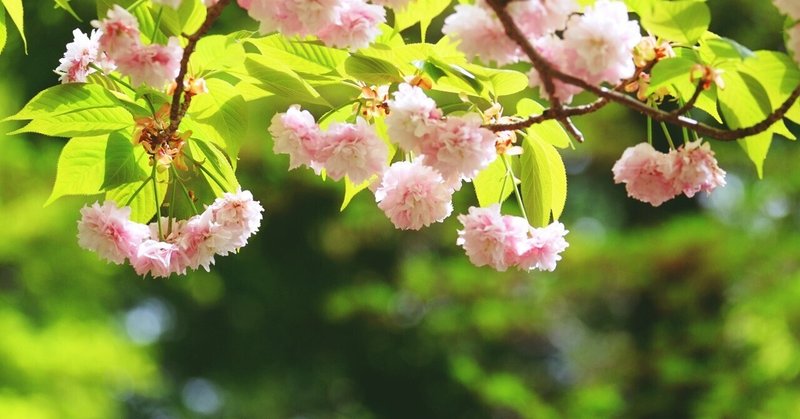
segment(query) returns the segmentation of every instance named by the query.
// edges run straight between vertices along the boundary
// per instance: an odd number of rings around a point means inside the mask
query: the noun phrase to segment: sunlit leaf
[[[480,207],[486,207],[496,203],[502,203],[513,193],[515,180],[508,173],[502,160],[503,156],[499,156],[494,161],[477,175],[472,181]]]
[[[23,41],[25,53],[27,54],[27,42],[24,30],[24,14],[22,0],[0,0],[0,1],[7,11],[9,16],[16,27]]]
[[[707,30],[711,20],[710,11],[707,4],[701,0],[680,0],[676,1],[661,1],[653,3],[652,10],[644,7],[636,11],[641,15],[641,23],[644,28],[655,35],[673,41],[689,45],[693,45]]]

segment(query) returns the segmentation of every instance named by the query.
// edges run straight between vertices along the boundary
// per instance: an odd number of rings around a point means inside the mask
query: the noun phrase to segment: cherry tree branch
[[[183,51],[179,73],[175,80],[176,85],[173,93],[170,111],[170,124],[168,132],[172,133],[176,132],[182,118],[188,109],[191,100],[191,96],[188,92],[184,94],[184,103],[181,105],[181,95],[184,91],[183,83],[187,73],[189,60],[196,47],[198,41],[205,35],[220,16],[223,10],[230,2],[230,0],[220,0],[215,4],[207,9],[207,15],[205,20],[197,31],[191,35],[187,36],[188,42]]]
[[[577,77],[561,72],[550,63],[536,50],[514,21],[512,17],[506,10],[507,0],[486,0],[487,4],[494,10],[505,30],[507,36],[518,44],[539,73],[546,91],[551,98],[555,80],[579,87],[598,96],[600,100],[614,102],[639,112],[659,122],[665,122],[692,130],[700,135],[722,141],[731,141],[758,134],[767,130],[775,123],[781,120],[791,107],[800,97],[800,83],[781,105],[761,121],[753,125],[736,129],[723,129],[710,126],[677,113],[671,113],[650,106],[614,89],[610,89],[589,83]],[[531,117],[519,123],[491,125],[487,127],[495,132],[507,129],[520,129],[552,119],[559,120],[566,117],[579,114],[576,108],[565,108],[556,105],[537,116]]]

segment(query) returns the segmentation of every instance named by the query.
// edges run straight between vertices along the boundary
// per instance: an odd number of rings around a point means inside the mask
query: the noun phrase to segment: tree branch
[[[503,0],[486,0],[487,4],[494,10],[509,37],[518,44],[539,73],[545,87],[546,92],[552,97],[553,80],[558,80],[565,83],[579,87],[594,94],[603,100],[614,102],[639,112],[657,121],[666,122],[689,129],[703,136],[723,141],[732,141],[764,132],[771,126],[782,118],[800,96],[800,84],[795,88],[781,106],[776,109],[761,121],[750,126],[736,129],[722,129],[713,127],[676,113],[675,114],[652,107],[616,90],[594,85],[574,76],[561,72],[546,60],[532,45],[516,24],[505,8],[507,2]],[[531,117],[520,123],[492,125],[488,127],[494,131],[503,131],[501,127],[512,126],[516,129],[521,129],[546,120],[559,119],[563,116],[571,116],[569,108],[557,109],[547,109],[539,116]]]
[[[208,8],[206,19],[197,31],[191,35],[187,36],[188,42],[184,49],[180,65],[179,73],[175,80],[176,86],[173,93],[170,111],[170,125],[168,131],[170,135],[176,132],[191,100],[191,95],[187,93],[184,96],[184,106],[181,105],[181,94],[185,92],[183,86],[188,67],[188,63],[191,55],[194,51],[197,43],[210,29],[215,22],[220,16],[223,10],[230,2],[230,0],[219,0],[216,4]]]

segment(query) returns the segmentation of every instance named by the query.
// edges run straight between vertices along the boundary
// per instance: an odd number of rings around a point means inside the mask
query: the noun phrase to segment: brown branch
[[[700,95],[704,90],[704,81],[699,81],[694,92],[690,99],[678,109],[672,112],[672,115],[683,115],[687,113],[694,105],[698,99]]]
[[[191,99],[191,95],[187,91],[184,96],[184,105],[181,104],[181,94],[185,90],[183,86],[188,67],[188,63],[191,55],[194,51],[197,43],[210,29],[215,22],[220,16],[223,10],[230,2],[230,0],[219,0],[216,4],[208,8],[206,19],[197,31],[187,37],[188,41],[182,56],[179,73],[175,80],[176,85],[173,93],[170,111],[170,125],[167,132],[171,135],[176,132],[180,124],[182,118],[188,109],[188,105]]]
[[[689,129],[703,136],[723,141],[732,141],[764,132],[771,126],[782,118],[800,96],[800,84],[795,88],[783,104],[759,122],[750,126],[729,130],[712,127],[690,118],[681,115],[677,115],[652,107],[616,90],[594,85],[574,76],[561,72],[550,64],[532,45],[513,20],[509,13],[505,10],[506,0],[486,0],[487,4],[492,8],[503,25],[507,35],[518,44],[541,76],[547,92],[552,97],[548,85],[553,83],[554,79],[579,87],[598,96],[599,98],[614,102],[637,111],[657,121],[666,122]],[[545,111],[541,116],[527,119],[528,125],[518,126],[515,130],[551,119],[558,119],[562,116],[568,114],[567,109],[557,109],[552,112]]]

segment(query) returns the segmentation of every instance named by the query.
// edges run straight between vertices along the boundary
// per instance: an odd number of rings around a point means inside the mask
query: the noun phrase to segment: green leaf
[[[328,47],[317,43],[301,41],[292,41],[283,36],[277,34],[261,38],[253,39],[247,41],[256,46],[263,55],[271,57],[284,63],[296,71],[301,73],[322,74],[337,72],[350,54],[342,50]]]
[[[764,89],[757,81],[747,74],[738,72],[733,68],[726,70],[723,76],[727,88],[718,91],[719,105],[726,122],[731,128],[742,128],[760,122],[771,112],[769,97]],[[762,133],[738,141],[755,166],[759,177],[763,176],[763,164],[771,144],[774,127]]]
[[[518,71],[506,70],[493,70],[489,77],[489,85],[492,92],[495,97],[505,96],[517,93],[522,91],[528,87],[529,83],[528,77],[524,74]]]
[[[765,90],[769,97],[772,109],[777,109],[788,97],[794,89],[800,82],[800,71],[793,60],[787,54],[773,51],[757,51],[753,58],[745,60],[741,70],[757,80]],[[785,117],[800,124],[800,107],[796,104],[790,108]]]
[[[735,41],[731,39],[720,37],[714,35],[700,40],[700,44],[699,53],[702,59],[707,63],[713,66],[722,61],[735,60],[740,60],[755,56],[754,52]],[[708,34],[713,35],[709,32]]]
[[[216,196],[220,196],[226,192],[232,192],[236,190],[239,185],[236,179],[233,168],[223,152],[213,144],[196,138],[191,138],[187,143],[190,156],[201,165],[204,169],[198,169]]]
[[[158,210],[152,180],[148,179],[151,172],[151,168],[148,163],[149,159],[142,147],[137,147],[134,151],[138,163],[142,171],[149,173],[146,178],[128,183],[122,184],[106,191],[105,199],[112,200],[120,206],[128,204],[131,208],[131,221],[142,223],[147,223],[153,220]],[[161,173],[157,173],[155,187],[158,197],[158,204],[163,205],[167,193],[169,182],[169,171],[165,171]],[[143,187],[143,182],[147,182]]]
[[[286,97],[298,102],[303,102],[319,104],[330,106],[325,99],[321,97],[317,91],[307,82],[291,69],[279,62],[275,62],[269,58],[255,54],[248,54],[245,63],[245,67],[251,76],[260,82],[258,87],[280,96]]]
[[[698,63],[686,57],[672,57],[674,58],[665,59],[657,62],[651,71],[650,85],[647,91],[648,95],[655,93],[659,88],[664,87],[670,88],[675,84],[690,80],[692,67]]]
[[[450,4],[452,0],[414,0],[403,8],[395,11],[395,22],[394,26],[396,31],[401,31],[419,22],[421,27],[421,39],[425,41],[427,29],[433,19],[443,12]]]
[[[657,36],[673,41],[693,46],[701,36],[707,31],[711,18],[709,9],[706,3],[700,0],[680,0],[671,2],[663,1],[655,2],[650,10],[646,6],[636,11],[640,14],[642,26],[647,30]]]
[[[245,57],[245,50],[241,43],[227,36],[217,35],[212,35],[201,38],[197,45],[195,52],[191,55],[189,67],[194,75],[201,76],[208,72],[223,70],[236,67],[242,67]]]
[[[5,16],[5,9],[0,6],[0,55],[2,52],[6,44],[7,40],[7,32]]]
[[[377,176],[374,176],[370,179],[363,182],[359,185],[355,185],[350,179],[349,177],[345,176],[345,192],[342,204],[339,211],[344,211],[349,204],[356,195],[360,192],[368,188],[371,183],[377,180]]]
[[[51,116],[97,108],[117,107],[121,106],[121,102],[110,92],[99,85],[79,83],[69,83],[54,86],[42,91],[29,101],[17,114],[7,117],[3,121],[32,119]]]
[[[201,125],[208,136],[196,137],[215,143],[227,153],[234,162],[236,158],[242,141],[246,133],[247,121],[246,103],[243,98],[233,86],[221,79],[209,79],[207,82],[209,93],[194,96],[188,112],[195,125]]]
[[[18,30],[23,42],[25,52],[27,55],[27,42],[24,31],[24,14],[22,0],[0,0],[6,9],[8,14]]]
[[[560,124],[554,120],[550,120],[542,123],[533,125],[526,130],[528,135],[533,136],[538,139],[546,142],[556,147],[563,148],[567,148],[572,144],[569,136]],[[521,117],[525,118],[529,116],[542,114],[544,107],[537,102],[529,98],[523,98],[516,104],[516,113]]]
[[[503,156],[499,156],[493,162],[479,173],[473,180],[473,184],[480,207],[486,207],[496,203],[502,203],[513,193],[515,181],[508,173],[502,160]]]
[[[346,73],[350,76],[360,81],[370,84],[381,85],[391,83],[398,83],[403,81],[402,75],[397,67],[388,61],[378,58],[370,57],[359,54],[354,54],[347,58],[344,64]]]
[[[64,195],[92,195],[101,193],[106,169],[105,159],[108,142],[108,135],[87,137],[76,137],[68,141],[62,150],[58,161],[56,179],[50,196],[45,203],[45,207]]]
[[[76,137],[67,142],[60,155],[58,165],[56,179],[52,192],[45,205],[48,205],[60,197],[70,195],[94,195],[130,183],[136,182],[140,183],[149,176],[148,167],[148,158],[141,147],[136,147],[130,142],[131,132],[127,131],[104,135],[88,137]],[[125,201],[118,204],[124,205]]]
[[[72,0],[55,0],[55,7],[63,9],[72,15],[74,18],[80,22],[84,22],[82,20],[76,13],[72,7],[69,2]]]
[[[551,215],[557,220],[564,208],[567,189],[566,172],[561,158],[556,149],[551,145],[534,137],[527,136],[523,144],[523,153],[520,159],[521,167],[521,186],[522,196],[529,222],[535,227],[541,227],[549,224]]]
[[[134,122],[130,113],[123,108],[92,108],[69,113],[33,119],[25,126],[8,134],[11,135],[31,132],[44,135],[60,137],[90,136],[108,133],[133,126]]]

